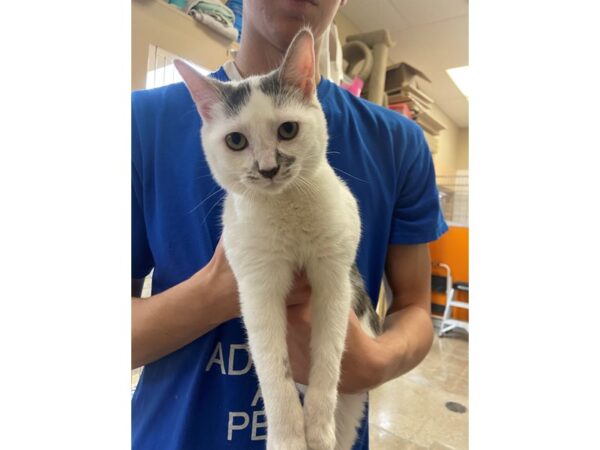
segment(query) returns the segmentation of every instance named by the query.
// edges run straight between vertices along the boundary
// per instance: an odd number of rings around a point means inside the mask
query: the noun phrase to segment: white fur
[[[228,192],[223,215],[225,251],[239,285],[241,306],[250,346],[263,394],[268,422],[268,449],[306,449],[317,450],[350,449],[356,437],[355,429],[363,413],[365,396],[344,396],[338,414],[339,443],[336,448],[336,422],[335,415],[340,367],[352,295],[349,275],[360,237],[360,221],[356,201],[347,187],[336,175],[325,159],[327,144],[326,123],[318,102],[311,111],[298,107],[279,110],[265,104],[271,100],[254,88],[250,101],[232,125],[223,119],[217,131],[205,126],[202,136],[207,143],[207,155],[212,152],[211,167]],[[288,356],[286,341],[286,310],[285,302],[295,270],[305,268],[312,290],[312,307],[311,366],[308,386],[302,411],[293,380],[285,377],[285,366]],[[269,181],[260,179],[261,185],[255,187],[238,180],[256,159],[269,157],[255,150],[244,155],[224,149],[211,136],[224,134],[234,129],[247,133],[252,146],[260,146],[262,150],[276,147],[287,154],[296,157],[295,169],[303,181],[293,180],[275,193],[267,192]],[[276,141],[276,127],[287,119],[300,121],[299,137],[283,144]]]
[[[206,159],[216,180],[227,192],[223,215],[223,241],[226,255],[238,282],[241,307],[251,352],[261,387],[268,424],[267,450],[350,450],[364,411],[365,395],[338,396],[337,388],[352,296],[350,274],[360,237],[360,221],[357,202],[344,182],[338,178],[326,158],[328,136],[325,117],[314,92],[311,98],[291,102],[279,107],[259,89],[260,76],[245,80],[251,83],[251,94],[248,102],[232,118],[216,105],[210,105],[210,120],[205,120],[201,133]],[[286,336],[286,299],[297,269],[305,269],[312,288],[312,306],[311,365],[303,409],[290,373]],[[296,160],[270,180],[257,174],[257,167],[273,167],[278,151]],[[243,133],[250,143],[246,149],[237,152],[227,148],[224,137],[231,132]],[[299,134],[292,140],[277,139],[277,128],[285,121],[299,122]],[[187,76],[188,85],[197,82]]]

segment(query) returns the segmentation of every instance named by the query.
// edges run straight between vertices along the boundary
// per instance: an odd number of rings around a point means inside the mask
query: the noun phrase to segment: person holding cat
[[[132,111],[132,366],[146,366],[133,398],[132,431],[133,449],[261,449],[265,447],[266,423],[262,395],[254,374],[239,309],[238,287],[220,241],[223,190],[213,181],[199,141],[200,117],[183,83],[133,94]],[[327,160],[352,191],[359,205],[362,234],[356,262],[371,301],[376,302],[384,271],[393,293],[393,303],[377,338],[365,333],[355,312],[349,314],[346,339],[339,388],[341,393],[362,393],[414,369],[428,353],[433,337],[430,315],[430,262],[427,243],[436,239],[448,229],[441,215],[432,160],[421,130],[412,121],[351,95],[319,76],[317,69],[313,83],[327,121],[329,140]],[[266,74],[279,65],[294,35],[308,22],[316,38],[315,50],[342,1],[247,0],[244,5],[244,31],[237,57],[211,76],[220,81],[241,80],[251,75]],[[311,286],[305,274],[299,272],[287,300],[289,365],[294,381],[308,383],[311,321]],[[142,279],[154,268],[151,298],[139,299]],[[368,429],[366,418],[360,427],[354,449],[368,449]],[[234,136],[231,146],[240,145]]]

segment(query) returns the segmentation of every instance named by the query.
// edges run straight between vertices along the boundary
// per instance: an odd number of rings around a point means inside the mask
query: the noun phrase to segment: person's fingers
[[[294,281],[286,300],[286,304],[289,306],[294,305],[298,305],[306,303],[309,301],[311,293],[311,287],[305,272],[301,271],[295,274]]]

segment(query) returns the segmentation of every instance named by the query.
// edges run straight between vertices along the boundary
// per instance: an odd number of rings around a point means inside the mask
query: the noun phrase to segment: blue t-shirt
[[[161,292],[187,279],[210,261],[221,233],[222,196],[212,178],[200,144],[201,119],[184,84],[180,83],[161,88],[132,93],[132,278],[142,278],[154,268],[152,294]],[[421,129],[412,121],[396,113],[356,97],[323,78],[318,86],[318,96],[328,121],[329,141],[328,160],[358,199],[362,224],[362,237],[357,257],[357,264],[374,305],[378,297],[388,245],[425,243],[438,239],[447,229],[440,209],[432,158]],[[255,372],[252,367],[241,319],[234,319],[223,324],[181,349],[145,367],[132,400],[132,438],[134,450],[214,450],[227,449],[246,450],[265,449],[266,419]],[[368,450],[368,427],[365,419],[355,450]],[[226,73],[221,69],[212,76],[227,82]]]

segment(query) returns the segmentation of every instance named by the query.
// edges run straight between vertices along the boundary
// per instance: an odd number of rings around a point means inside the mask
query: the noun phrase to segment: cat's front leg
[[[239,268],[237,275],[240,292],[241,309],[248,336],[249,344],[261,388],[268,423],[267,436],[267,450],[307,450],[304,426],[304,417],[297,390],[293,380],[289,361],[286,338],[287,317],[285,300],[292,283],[293,271],[290,265],[283,261],[274,263],[262,264],[256,263],[250,268]]]
[[[312,298],[311,364],[308,386],[304,401],[304,412],[307,443],[310,450],[333,450],[336,445],[335,415],[341,359],[344,347],[351,301],[351,287],[348,268],[333,260],[329,261],[320,260],[306,267],[312,290]]]

